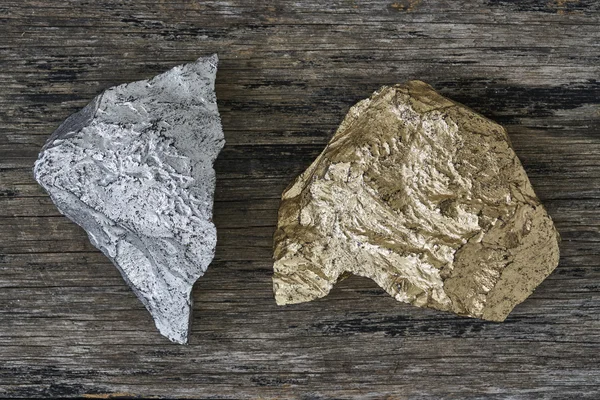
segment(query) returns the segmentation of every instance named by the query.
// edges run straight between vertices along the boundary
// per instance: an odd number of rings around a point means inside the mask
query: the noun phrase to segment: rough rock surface
[[[493,321],[503,321],[515,306],[525,300],[556,267],[559,259],[558,236],[552,221],[536,196],[503,128],[463,106],[443,97],[422,81],[412,81],[407,84],[383,88],[352,108],[326,148],[313,163],[283,194],[275,240],[274,290],[277,304],[299,303],[325,296],[339,279],[350,273],[370,278],[399,301]]]
[[[172,69],[151,79],[117,86],[106,90],[79,112],[69,117],[52,135],[41,152],[34,169],[35,178],[45,188],[60,211],[87,231],[91,242],[113,261],[127,282],[152,315],[160,332],[174,342],[187,343],[191,311],[191,290],[194,283],[206,270],[214,255],[216,240],[216,230],[211,220],[215,185],[215,174],[212,165],[225,143],[214,91],[218,58],[214,55]]]

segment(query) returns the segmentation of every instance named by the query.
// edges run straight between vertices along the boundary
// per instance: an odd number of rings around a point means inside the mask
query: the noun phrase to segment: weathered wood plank
[[[600,2],[593,0],[447,0],[223,1],[143,0],[131,3],[114,0],[3,0],[0,5],[0,396],[17,397],[104,395],[224,398],[344,398],[597,399],[600,392],[600,245],[600,82]],[[350,278],[337,285],[328,297],[311,303],[277,308],[271,294],[271,242],[280,194],[287,184],[317,156],[351,105],[382,86],[412,79],[423,79],[448,96],[504,124],[533,185],[563,236],[560,267],[502,325],[398,304],[368,279]],[[189,346],[174,346],[157,333],[147,312],[113,267],[88,241],[85,232],[60,215],[32,177],[31,168],[41,146],[58,124],[108,86],[147,77],[210,52],[220,53],[217,92],[227,144],[216,164],[218,183],[214,213],[219,242],[213,266],[194,288],[193,332]]]

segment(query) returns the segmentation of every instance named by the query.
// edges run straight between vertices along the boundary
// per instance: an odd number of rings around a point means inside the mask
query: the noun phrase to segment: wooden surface
[[[105,0],[0,0],[0,396],[141,396],[230,398],[547,399],[598,399],[600,394],[600,5],[597,0],[430,0],[265,2],[261,1]],[[504,124],[540,198],[555,221],[563,239],[560,267],[503,323],[489,323],[399,304],[366,279],[352,278],[341,283],[323,300],[294,306],[276,307],[271,290],[271,242],[281,190],[319,154],[350,106],[383,85],[421,78],[445,94]],[[59,123],[104,89],[120,83],[145,78],[214,51],[220,54],[217,93],[227,144],[216,164],[218,178],[215,213],[219,241],[216,257],[207,274],[195,284],[193,330],[188,347],[172,344],[158,333],[149,315],[112,265],[89,242],[84,232],[59,214],[44,191],[32,179],[31,167],[42,144]]]

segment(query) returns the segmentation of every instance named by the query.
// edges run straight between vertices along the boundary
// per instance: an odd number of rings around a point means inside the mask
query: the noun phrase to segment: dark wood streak
[[[600,395],[600,55],[600,3],[595,0],[355,0],[279,2],[256,1],[108,0],[2,0],[0,7],[0,397],[135,396],[228,398],[549,399],[597,399]],[[368,280],[353,278],[343,281],[324,300],[277,308],[271,293],[271,242],[281,190],[318,155],[350,106],[382,86],[412,79],[423,79],[447,95],[504,124],[538,194],[547,207],[563,237],[561,266],[501,325],[398,304]],[[218,179],[214,220],[220,232],[217,253],[210,270],[195,286],[193,332],[189,346],[175,346],[158,334],[148,314],[111,264],[90,245],[84,232],[60,215],[31,175],[31,167],[44,141],[60,122],[108,86],[144,78],[215,51],[220,55],[217,90],[227,144],[216,164]]]

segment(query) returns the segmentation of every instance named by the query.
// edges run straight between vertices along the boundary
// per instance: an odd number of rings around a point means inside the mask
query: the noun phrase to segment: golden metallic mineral
[[[552,221],[536,196],[503,128],[462,105],[445,98],[423,82],[413,80],[407,84],[384,88],[352,107],[331,141],[309,168],[283,192],[275,241],[274,289],[277,304],[301,303],[325,296],[339,279],[350,273],[370,278],[399,301],[494,321],[503,321],[515,306],[525,300],[556,267],[559,259],[558,236]]]

